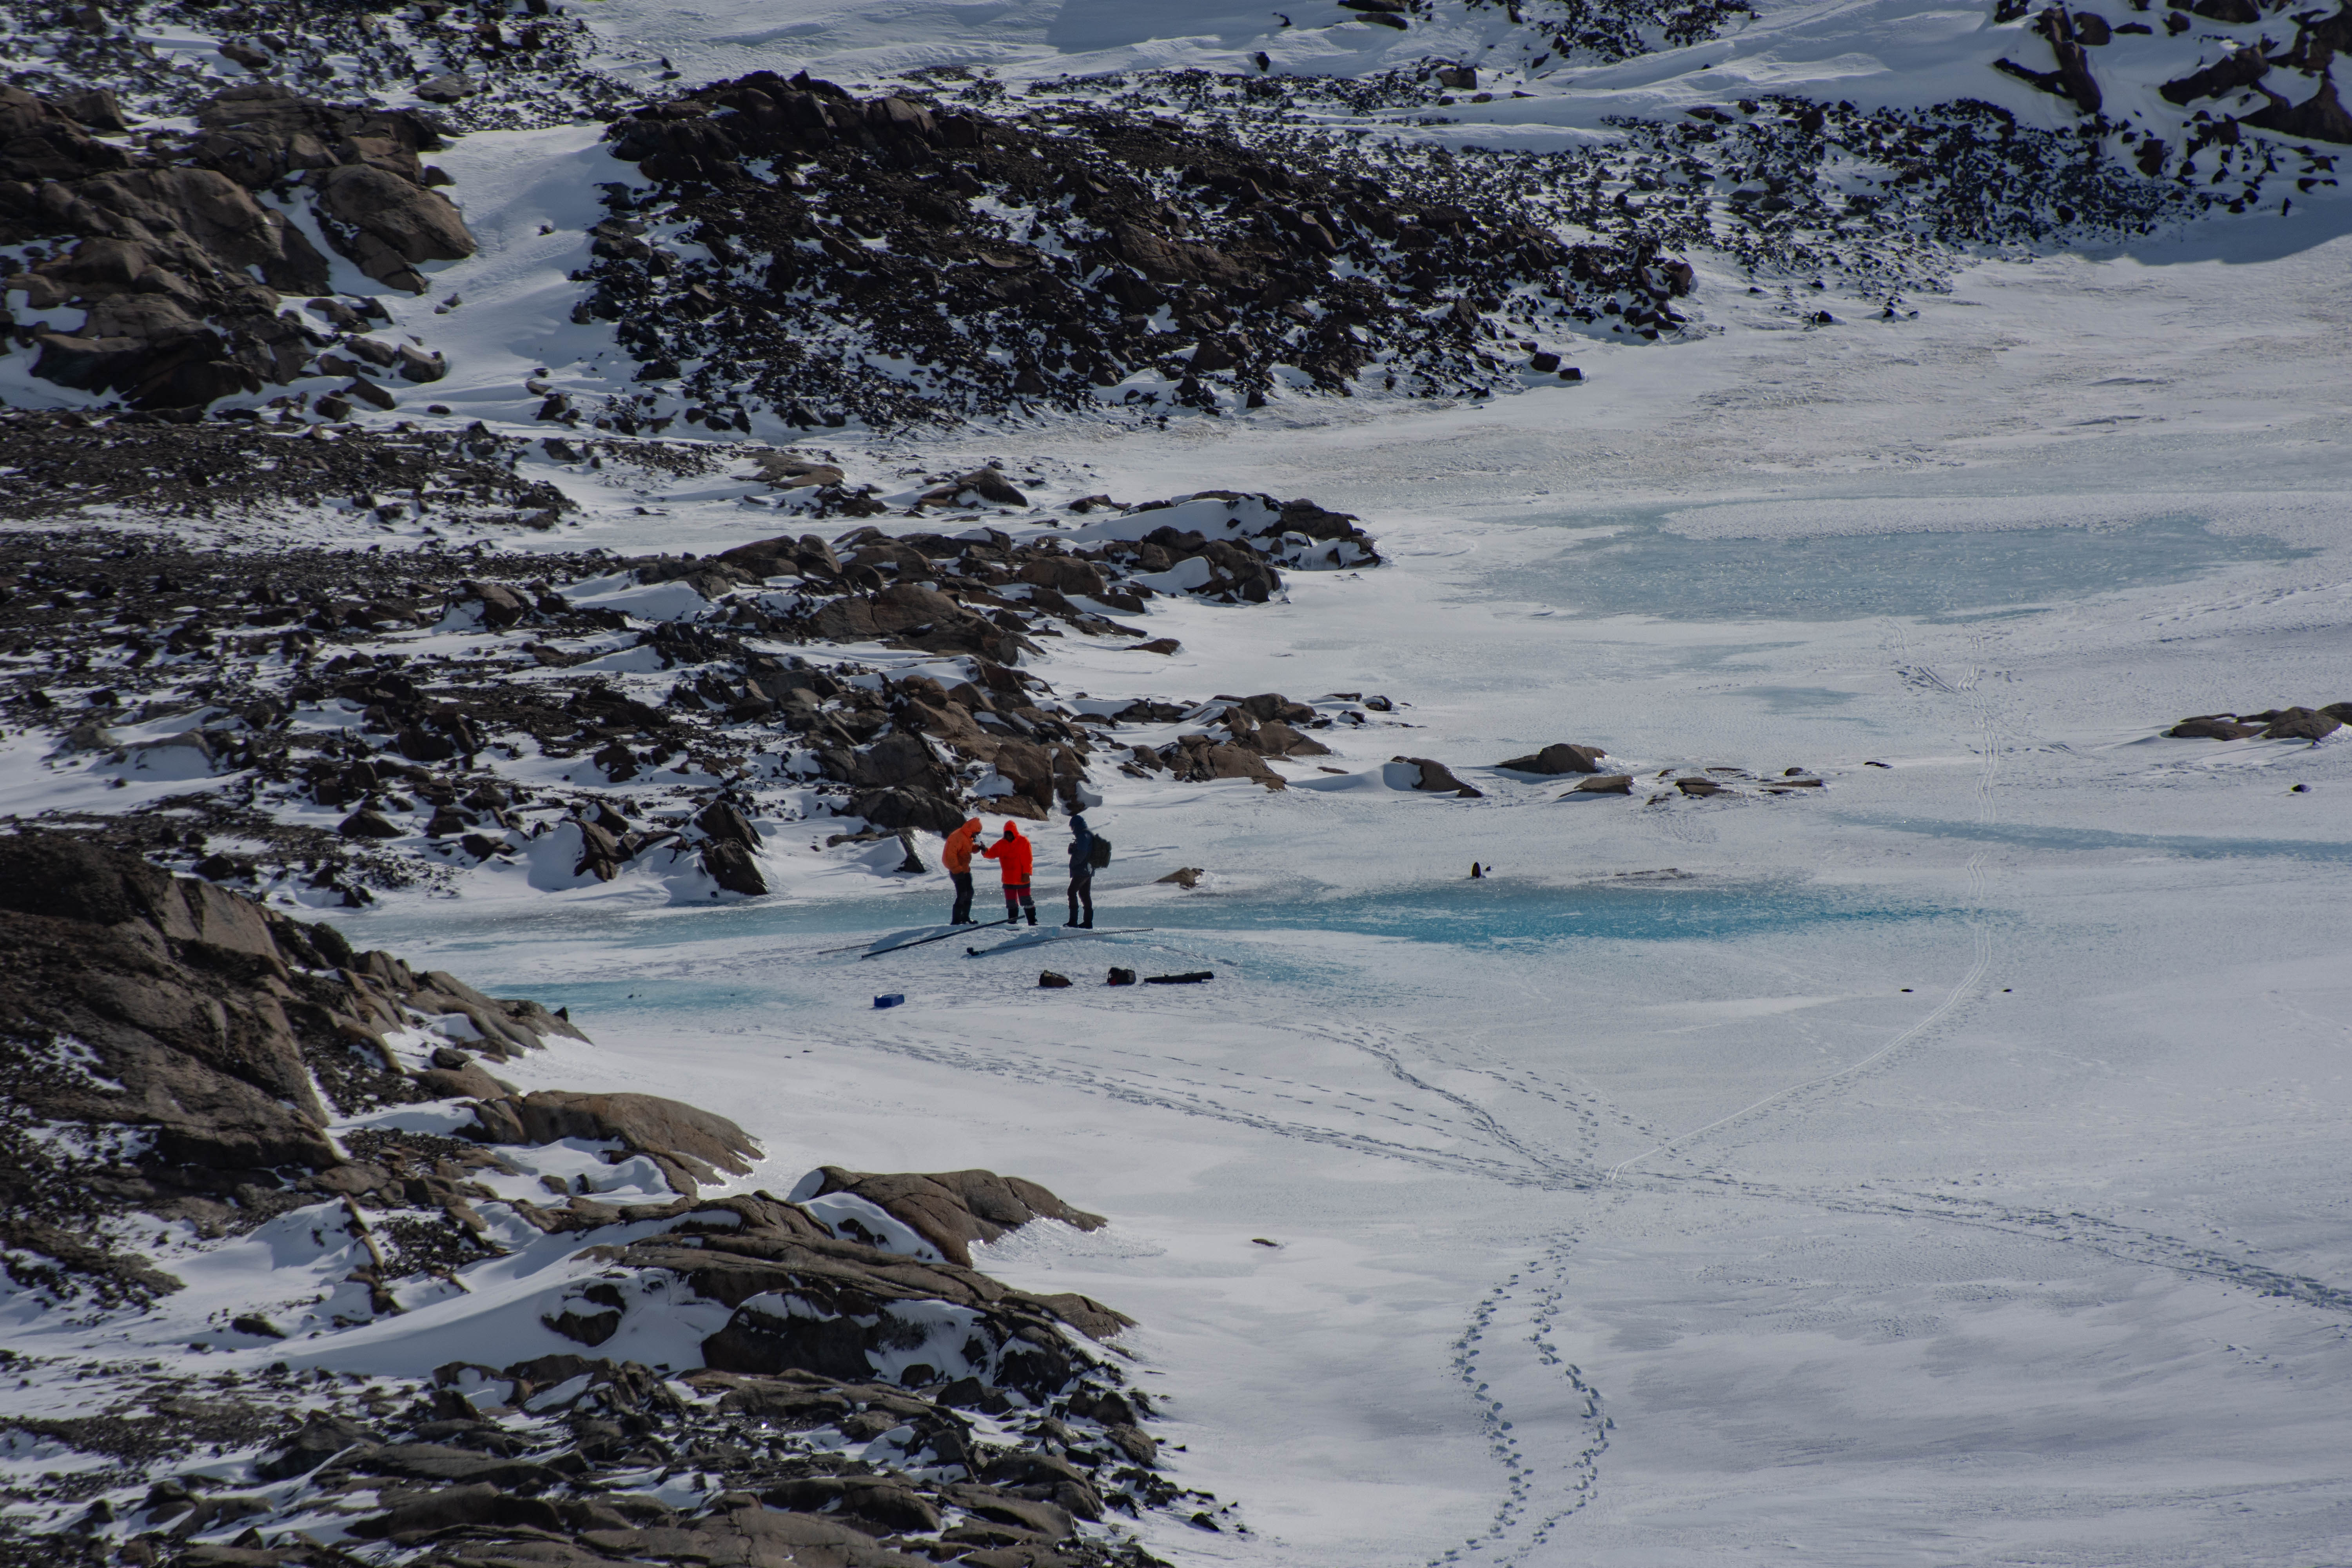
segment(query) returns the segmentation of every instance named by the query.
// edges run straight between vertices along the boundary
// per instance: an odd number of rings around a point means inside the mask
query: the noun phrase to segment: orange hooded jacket
[[[982,849],[982,856],[999,861],[1003,883],[1008,885],[1025,885],[1031,881],[1032,859],[1032,846],[1013,823],[1007,822],[999,841]]]
[[[949,836],[945,842],[942,857],[945,868],[951,873],[969,872],[979,836],[983,829],[980,819],[974,818],[969,820]]]

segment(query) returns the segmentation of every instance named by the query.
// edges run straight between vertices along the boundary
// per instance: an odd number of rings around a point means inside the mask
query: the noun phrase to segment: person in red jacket
[[[982,856],[999,862],[1007,910],[1006,922],[1011,924],[1025,910],[1028,925],[1036,925],[1037,920],[1031,887],[1033,852],[1030,841],[1008,820],[997,843],[982,848]]]
[[[943,863],[951,879],[955,892],[950,921],[952,925],[972,924],[971,907],[974,892],[971,860],[984,826],[977,817],[968,820],[947,837],[942,855]]]

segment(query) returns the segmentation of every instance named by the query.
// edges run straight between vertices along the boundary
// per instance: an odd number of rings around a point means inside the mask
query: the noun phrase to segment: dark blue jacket
[[[1074,836],[1068,851],[1070,874],[1074,878],[1086,878],[1091,875],[1090,858],[1095,837],[1082,816],[1072,816],[1070,825]]]

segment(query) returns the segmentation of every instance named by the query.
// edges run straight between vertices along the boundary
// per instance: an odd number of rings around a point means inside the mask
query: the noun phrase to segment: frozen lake
[[[1678,536],[1662,518],[1635,516],[1611,524],[1552,559],[1513,568],[1507,590],[1587,614],[1629,614],[1699,622],[1749,618],[1816,621],[1892,615],[1937,622],[2012,614],[2118,590],[2196,580],[2242,563],[2289,562],[2311,554],[2263,537],[2216,535],[2200,517],[2181,513],[2118,526],[2056,525],[2044,527],[1734,538]],[[1578,518],[1580,529],[1592,528],[1594,519]]]
[[[2151,324],[2166,310],[2233,311],[2238,281],[2215,269],[2083,279],[2053,264],[1986,269],[1904,340],[1743,335],[1602,365],[1608,396],[1059,448],[1124,497],[1229,483],[1359,510],[1391,560],[1377,572],[1295,577],[1286,605],[1168,610],[1184,653],[1142,672],[1129,655],[1057,647],[1050,678],[1094,694],[1388,691],[1401,728],[1324,732],[1355,774],[1400,754],[1440,757],[1489,790],[1478,802],[1371,788],[1141,787],[1113,776],[1095,822],[1129,847],[1104,879],[1098,923],[1152,930],[970,958],[1001,930],[863,963],[860,940],[940,918],[944,881],[844,880],[764,905],[686,910],[619,889],[523,903],[406,901],[349,921],[354,934],[511,993],[569,1005],[597,1042],[520,1068],[530,1081],[671,1093],[734,1115],[772,1152],[754,1183],[782,1191],[809,1165],[1016,1171],[1113,1218],[1102,1233],[1022,1232],[985,1260],[1011,1280],[1098,1296],[1141,1320],[1130,1347],[1173,1415],[1181,1479],[1240,1500],[1249,1536],[1160,1529],[1153,1549],[1181,1561],[1297,1564],[2302,1563],[2344,1560],[2352,1330],[2352,979],[2346,978],[2352,743],[2174,742],[2159,731],[2189,713],[2347,699],[2352,534],[2340,486],[2340,353],[2291,380],[2226,363],[2168,427],[2074,432],[2120,364],[2209,353]],[[2042,370],[1922,399],[2017,321],[2127,280],[2142,302],[2048,330]],[[1559,740],[1599,743],[1640,781],[1633,796],[1569,804],[1487,765]],[[1817,769],[1819,796],[1650,800],[1664,768]],[[2344,285],[2302,257],[2274,264],[2263,309],[2322,331]],[[1734,453],[1714,437],[1723,385],[1771,375],[1783,391]],[[1110,964],[1217,973],[1204,986],[1105,988]],[[1059,824],[1040,828],[1040,916],[1059,921]],[[664,522],[663,548],[733,536],[688,510]],[[1191,893],[1150,880],[1185,864],[1210,873]],[[1867,410],[1910,397],[1901,439]]]

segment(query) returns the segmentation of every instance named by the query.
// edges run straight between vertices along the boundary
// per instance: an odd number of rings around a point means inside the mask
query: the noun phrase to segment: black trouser
[[[1011,923],[1020,913],[1025,910],[1028,924],[1036,925],[1036,914],[1030,883],[1024,882],[1017,884],[1004,884],[1003,890],[1007,910],[1006,921]]]
[[[1069,921],[1073,925],[1080,922],[1080,904],[1084,905],[1084,925],[1091,927],[1094,918],[1094,908],[1091,890],[1091,872],[1073,875],[1069,881],[1066,891],[1069,907]]]
[[[974,893],[973,877],[970,871],[951,871],[950,875],[955,890],[953,909],[950,919],[950,924],[969,923],[971,920],[971,908]]]

